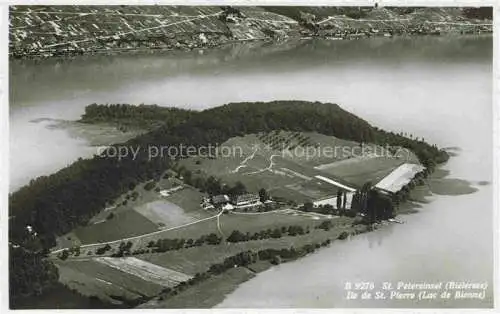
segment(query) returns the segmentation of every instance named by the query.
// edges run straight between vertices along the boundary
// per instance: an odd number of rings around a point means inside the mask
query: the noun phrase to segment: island
[[[110,104],[90,104],[78,123],[96,126],[103,124],[114,126],[116,132],[125,132],[129,128],[140,130],[139,135],[125,142],[112,144],[96,152],[93,158],[81,159],[51,175],[37,178],[9,196],[9,234],[11,306],[15,308],[122,308],[141,307],[164,308],[204,308],[214,306],[241,283],[272,266],[297,259],[338,241],[379,228],[385,224],[402,222],[397,214],[414,212],[432,191],[432,182],[447,175],[439,166],[449,160],[450,154],[415,134],[386,131],[343,109],[338,104],[289,100],[281,101],[232,103],[200,111],[150,105]],[[68,295],[62,302],[60,295]]]

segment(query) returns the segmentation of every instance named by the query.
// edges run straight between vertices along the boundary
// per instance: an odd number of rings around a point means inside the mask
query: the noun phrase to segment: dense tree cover
[[[164,117],[168,122],[149,132],[120,145],[113,145],[104,153],[89,159],[80,159],[69,166],[49,176],[39,177],[9,196],[9,235],[10,241],[29,250],[42,251],[54,246],[56,237],[88,222],[90,218],[119,196],[129,191],[130,187],[152,179],[157,180],[172,164],[170,158],[151,158],[147,151],[149,147],[176,146],[180,149],[177,158],[185,157],[187,146],[217,145],[232,137],[252,133],[269,132],[273,130],[312,131],[349,140],[407,147],[415,152],[424,165],[431,167],[435,164],[447,160],[448,154],[420,140],[415,140],[402,135],[384,131],[373,127],[362,119],[342,109],[336,104],[300,101],[272,101],[274,102],[234,103],[198,112],[189,112],[179,109],[167,111]],[[143,114],[146,120],[151,118],[145,107],[138,109],[125,106],[106,107],[94,105],[87,110],[88,119],[115,115],[109,111],[117,110],[116,117],[127,116],[138,110],[145,110]],[[111,157],[113,150],[125,147],[141,148],[135,157],[130,154],[122,158]],[[44,263],[34,265],[28,260],[23,260],[15,265],[29,274],[29,269],[44,269]],[[206,190],[214,194],[219,189],[215,177],[206,181]],[[12,280],[13,293],[24,291],[17,281]],[[37,232],[36,240],[26,229],[28,224]],[[242,186],[237,184],[236,189],[242,190]]]
[[[267,189],[261,188],[258,193],[259,194],[259,198],[261,202],[265,202],[265,201],[269,200],[270,197],[268,192],[265,190]]]
[[[157,126],[166,125],[173,126],[182,123],[195,113],[194,111],[171,107],[162,107],[155,105],[147,105],[113,104],[97,104],[93,103],[85,108],[85,112],[82,116],[80,121],[86,123],[107,122],[116,122],[125,126],[127,125],[141,127],[148,129],[152,129]]]
[[[369,141],[374,138],[373,130],[367,122],[350,113],[343,110],[336,104],[328,104],[316,102],[296,101],[275,101],[271,102],[239,103],[230,104],[206,110],[194,116],[185,123],[179,126],[180,130],[193,131],[192,138],[196,142],[209,138],[211,143],[219,143],[229,137],[251,133],[269,132],[274,130],[303,131],[314,131],[328,135],[336,135],[341,138],[362,141]]]
[[[432,172],[437,164],[445,162],[449,159],[449,155],[446,151],[438,149],[437,145],[431,145],[425,142],[424,139],[415,139],[404,136],[403,133],[388,132],[375,127],[374,127],[375,133],[374,143],[382,145],[389,145],[395,147],[403,147],[408,149],[415,153],[419,160],[428,170],[428,172]]]
[[[138,182],[150,179],[160,174],[168,164],[168,160],[155,159],[148,162],[144,159],[134,160],[129,158],[119,161],[115,159],[102,156],[98,156],[87,160],[82,159],[50,176],[43,176],[31,181],[29,185],[22,188],[10,196],[10,213],[14,216],[10,221],[10,240],[17,244],[23,244],[29,236],[26,230],[25,225],[31,225],[37,233],[43,249],[55,245],[55,236],[65,233],[77,226],[85,223],[95,214],[104,208],[106,204],[122,194],[128,191],[130,182]]]
[[[353,196],[352,207],[352,211],[356,213],[360,213],[364,214],[364,223],[371,223],[395,217],[395,211],[394,198],[381,192],[374,188],[372,186],[371,182],[366,182],[360,190],[357,190]]]
[[[58,279],[58,271],[55,265],[46,260],[44,254],[41,252],[35,252],[29,251],[21,247],[15,247],[9,246],[9,274],[10,286],[9,284],[11,300],[15,303],[15,299],[22,296],[36,295],[40,295],[45,287],[51,287],[55,285]]]
[[[77,291],[66,286],[58,282],[46,289],[45,289],[42,295],[28,297],[20,299],[11,299],[9,304],[11,309],[21,309],[25,310],[34,309],[47,309],[51,310],[56,309],[105,309],[130,308],[137,304],[126,300],[123,304],[109,303],[105,302],[94,296],[84,296]]]
[[[390,197],[382,193],[375,189],[371,189],[368,193],[367,205],[365,215],[366,221],[370,223],[391,218],[395,217],[394,216],[394,206],[392,201]]]

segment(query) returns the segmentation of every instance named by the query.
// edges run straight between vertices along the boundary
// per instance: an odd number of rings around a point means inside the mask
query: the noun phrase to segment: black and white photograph
[[[5,138],[7,170],[0,180],[5,182],[4,245],[6,309],[260,309],[424,309],[494,309],[496,225],[495,193],[499,192],[495,171],[499,161],[494,159],[495,123],[498,112],[494,107],[494,7],[474,4],[409,6],[370,1],[355,6],[336,3],[270,5],[263,2],[235,4],[219,0],[202,5],[173,3],[89,4],[12,3],[4,6],[8,68],[4,69],[7,134]]]

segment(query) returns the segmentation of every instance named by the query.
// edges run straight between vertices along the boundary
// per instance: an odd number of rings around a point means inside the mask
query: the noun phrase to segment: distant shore
[[[63,57],[85,55],[178,50],[184,51],[214,48],[229,44],[250,41],[264,41],[275,42],[316,38],[331,40],[353,40],[374,37],[412,36],[458,34],[474,34],[493,33],[492,14],[485,11],[462,8],[409,8],[405,9],[370,7],[274,7],[270,6],[256,7],[186,7],[158,6],[152,15],[148,7],[131,5],[118,8],[105,6],[98,11],[92,6],[77,6],[69,12],[64,7],[48,6],[43,9],[35,9],[28,6],[12,6],[10,12],[11,21],[9,51],[9,57],[16,59]],[[118,22],[104,23],[105,19],[120,17]]]
[[[207,46],[202,45],[190,47],[131,47],[103,49],[96,49],[85,51],[70,51],[58,52],[54,51],[17,54],[9,52],[9,60],[39,60],[57,58],[70,59],[82,56],[101,56],[130,55],[159,54],[176,51],[197,51],[221,49],[228,46],[242,44],[251,42],[256,43],[270,43],[277,44],[289,42],[295,42],[309,40],[324,40],[331,41],[338,40],[342,41],[359,40],[367,40],[375,38],[394,38],[436,36],[446,37],[459,36],[492,36],[492,32],[485,32],[481,33],[468,34],[450,33],[433,34],[431,33],[411,34],[396,34],[388,36],[381,35],[371,36],[364,35],[353,37],[341,38],[326,36],[294,36],[283,39],[277,40],[270,38],[258,38],[242,40],[234,39]]]

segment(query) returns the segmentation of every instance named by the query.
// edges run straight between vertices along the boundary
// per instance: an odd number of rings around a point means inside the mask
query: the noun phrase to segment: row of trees
[[[116,252],[110,255],[113,257],[120,257],[130,255],[137,255],[147,253],[159,253],[187,248],[204,245],[204,244],[211,245],[217,245],[222,242],[223,238],[214,233],[200,236],[198,239],[190,239],[178,238],[168,239],[170,238],[159,239],[155,241],[150,241],[147,246],[147,249],[142,249],[132,250],[133,243],[131,241],[121,242]],[[112,250],[112,247],[108,244],[96,249],[95,253],[98,255],[102,255]],[[71,252],[67,250],[64,250],[59,257],[63,259],[67,258]]]
[[[152,248],[152,252],[156,253],[169,251],[170,250],[178,250],[183,248],[187,248],[195,246],[200,246],[204,244],[211,245],[217,245],[222,242],[223,238],[214,233],[209,233],[211,234],[201,236],[201,237],[195,240],[191,239],[160,239],[155,242],[149,242],[148,247]]]
[[[158,253],[205,245],[219,245],[224,239],[213,232],[209,234],[200,236],[196,241],[191,238],[187,239],[179,238],[168,239],[170,238],[159,239],[155,241],[150,241],[147,246],[148,250],[132,250],[133,243],[130,241],[120,243],[117,251],[110,256],[115,257],[121,257],[129,255],[134,255],[147,253]],[[292,236],[307,235],[310,231],[308,227],[305,228],[299,225],[292,225],[287,227],[283,226],[279,228],[262,230],[251,235],[248,232],[243,234],[240,230],[235,230],[227,237],[226,241],[233,243],[267,239],[272,238],[280,238],[285,235]],[[80,256],[80,247],[75,247],[64,250],[57,256],[64,261],[70,256]],[[97,255],[102,255],[112,250],[112,247],[107,244],[95,250]],[[331,221],[325,221],[314,228],[319,229],[330,230],[330,228],[325,228],[325,223],[331,227]]]
[[[274,264],[278,264],[285,260],[291,260],[296,259],[313,252],[320,248],[330,244],[331,240],[328,239],[314,244],[307,244],[298,248],[293,247],[280,249],[264,249],[257,251],[251,250],[240,252],[232,256],[225,258],[223,262],[214,264],[212,264],[206,272],[198,273],[192,278],[185,282],[181,282],[176,286],[172,288],[166,288],[162,291],[161,300],[174,296],[183,291],[189,287],[199,283],[214,276],[220,275],[226,271],[235,267],[247,267],[258,261],[269,261]]]
[[[298,146],[309,147],[307,146],[317,147],[318,145],[317,143],[313,143],[310,137],[305,135],[301,132],[295,132],[291,133],[283,132],[280,130],[275,130],[274,132],[266,133],[261,133],[257,136],[261,141],[269,146],[274,149],[279,150],[287,148],[291,150]]]
[[[284,226],[280,228],[261,230],[263,231],[255,232],[252,236],[248,233],[245,234],[238,230],[234,230],[227,239],[228,242],[236,243],[237,242],[244,242],[254,240],[260,240],[272,238],[280,238],[285,235],[292,236],[304,235],[310,232],[308,228],[304,228],[299,225],[293,225],[288,227]]]

